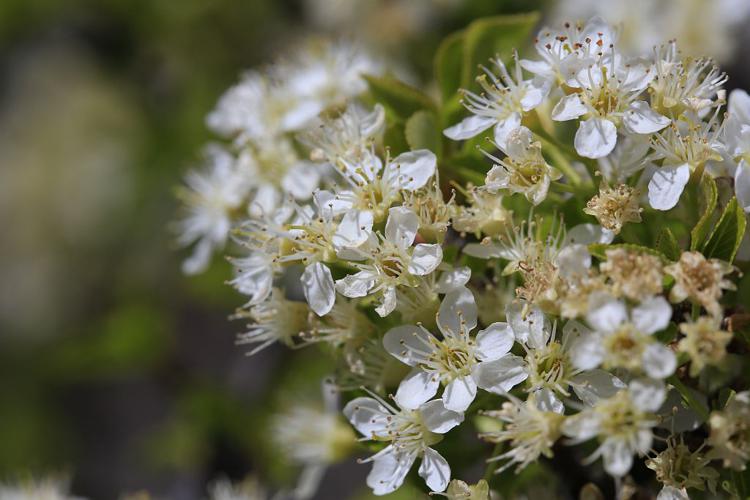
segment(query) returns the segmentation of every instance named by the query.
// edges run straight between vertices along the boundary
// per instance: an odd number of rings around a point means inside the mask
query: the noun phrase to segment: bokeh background
[[[416,82],[428,82],[434,50],[441,39],[479,16],[543,9],[548,18],[586,16],[599,7],[592,1],[403,0],[1,0],[0,9],[0,481],[54,474],[68,478],[73,493],[93,499],[119,498],[122,494],[149,491],[155,498],[204,499],[208,481],[223,476],[236,480],[255,472],[272,484],[284,484],[294,477],[268,439],[268,416],[318,387],[313,382],[330,369],[317,355],[274,346],[251,359],[233,342],[242,325],[226,318],[242,300],[225,284],[230,267],[220,258],[202,275],[187,278],[179,272],[184,252],[176,247],[170,226],[179,214],[174,191],[186,169],[198,162],[202,145],[211,138],[203,123],[205,115],[243,69],[267,63],[310,36],[357,39],[370,49],[404,67]],[[682,29],[691,49],[721,58],[734,86],[749,88],[747,51],[735,49],[747,42],[746,1],[676,0],[662,19],[685,18]],[[367,468],[350,461],[334,467],[325,478],[318,498],[353,498],[361,495]],[[648,9],[658,2],[631,1],[610,12],[636,23],[655,22]],[[638,43],[638,35],[625,29],[624,33]],[[668,33],[671,25],[664,25],[657,34]]]

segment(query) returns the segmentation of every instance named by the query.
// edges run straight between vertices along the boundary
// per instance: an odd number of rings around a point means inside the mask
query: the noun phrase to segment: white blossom
[[[466,288],[461,287],[447,294],[444,298],[437,316],[437,324],[442,336],[438,337],[420,325],[399,326],[388,331],[383,339],[384,346],[394,357],[414,368],[398,389],[397,397],[417,405],[434,397],[441,383],[445,388],[442,398],[446,408],[460,412],[466,411],[476,396],[478,387],[499,394],[504,394],[527,378],[522,359],[509,353],[515,341],[513,332],[506,323],[497,322],[478,332],[474,338],[470,333],[477,325],[477,307],[472,293]]]
[[[417,457],[422,460],[419,470],[420,475],[432,491],[444,491],[449,483],[451,471],[448,462],[437,452],[431,446],[442,440],[442,435],[461,423],[464,418],[463,414],[446,409],[442,400],[438,399],[415,405],[396,396],[394,406],[373,394],[372,397],[359,397],[349,402],[344,409],[344,413],[352,424],[364,438],[389,443],[386,447],[363,462],[373,462],[373,467],[367,478],[367,485],[372,488],[375,495],[384,495],[399,489]]]

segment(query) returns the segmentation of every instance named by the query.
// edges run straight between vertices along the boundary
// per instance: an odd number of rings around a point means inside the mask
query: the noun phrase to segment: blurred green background
[[[70,477],[73,493],[95,499],[116,498],[123,493],[145,490],[160,498],[204,498],[208,481],[222,474],[237,479],[253,472],[280,484],[291,477],[264,438],[268,413],[284,404],[283,398],[331,369],[313,352],[290,352],[277,346],[249,359],[233,340],[243,325],[226,320],[242,299],[224,284],[230,267],[218,258],[207,274],[189,278],[179,274],[182,253],[175,246],[170,224],[178,215],[173,191],[187,168],[198,162],[200,147],[211,138],[203,123],[205,115],[243,69],[270,61],[309,35],[362,37],[372,49],[405,65],[419,82],[429,78],[434,50],[441,38],[479,16],[531,10],[540,6],[536,1],[467,0],[401,1],[293,0],[1,0],[0,5],[0,355],[0,481],[31,475],[63,474]],[[325,480],[319,498],[343,498],[360,493],[368,468],[347,462]],[[347,14],[354,4],[369,15]]]

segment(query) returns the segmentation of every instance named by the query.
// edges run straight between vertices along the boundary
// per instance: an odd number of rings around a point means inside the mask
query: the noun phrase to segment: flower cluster
[[[234,316],[249,322],[239,341],[255,353],[277,342],[292,347],[325,344],[337,363],[333,385],[347,401],[342,412],[363,439],[373,441],[367,485],[379,496],[399,489],[415,462],[428,489],[455,498],[488,498],[491,483],[452,482],[451,447],[441,443],[458,428],[477,424],[480,439],[497,444],[488,471],[520,470],[544,457],[554,460],[559,445],[591,450],[583,463],[598,462],[621,488],[636,459],[645,459],[663,488],[659,498],[687,498],[689,489],[713,490],[724,469],[743,470],[750,455],[748,392],[717,394],[722,386],[742,387],[731,362],[746,347],[739,335],[747,306],[733,296],[746,247],[743,238],[750,201],[750,96],[741,90],[725,93],[726,77],[711,60],[684,57],[673,40],[636,59],[620,48],[617,31],[597,17],[585,23],[568,23],[538,31],[529,59],[514,53],[495,57],[461,93],[465,115],[388,76],[373,76],[381,67],[349,47],[331,45],[260,73],[251,73],[222,97],[207,122],[232,145],[209,147],[207,172],[190,174],[184,195],[189,211],[181,226],[183,243],[198,242],[185,270],[196,271],[232,236],[233,285],[247,300]],[[330,407],[328,414],[300,408],[275,423],[286,454],[306,467],[331,463],[351,448]],[[403,106],[425,107],[405,117]]]

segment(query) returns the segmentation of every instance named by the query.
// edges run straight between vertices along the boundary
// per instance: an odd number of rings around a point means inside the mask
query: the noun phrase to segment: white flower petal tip
[[[302,275],[301,280],[305,297],[311,309],[319,316],[324,316],[332,309],[335,302],[335,287],[331,273],[327,266],[320,263],[315,263],[305,269]]]
[[[664,166],[656,170],[648,184],[648,197],[651,207],[657,210],[665,211],[674,208],[677,204],[690,176],[690,169],[687,163],[677,166]]]
[[[662,129],[671,123],[670,119],[652,110],[646,101],[635,101],[625,113],[623,120],[626,127],[631,131],[638,134],[649,134],[654,133]]]
[[[617,141],[617,130],[615,125],[610,120],[599,118],[591,118],[581,122],[575,136],[574,143],[576,151],[583,157],[594,159],[602,158],[610,154],[615,148]]]
[[[466,118],[457,124],[445,129],[443,133],[445,136],[453,140],[463,140],[471,138],[483,132],[491,127],[497,122],[492,118],[473,115]]]

